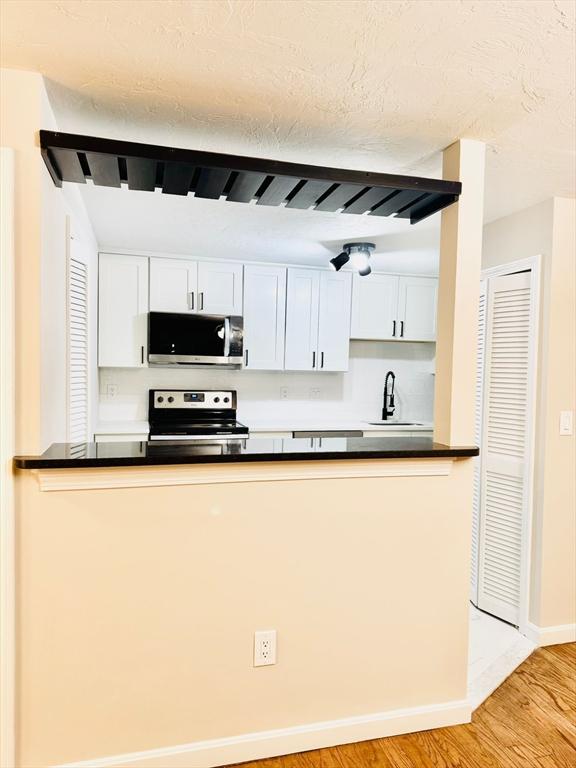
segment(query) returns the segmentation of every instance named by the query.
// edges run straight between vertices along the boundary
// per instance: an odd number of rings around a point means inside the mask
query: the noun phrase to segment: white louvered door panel
[[[487,312],[485,391],[482,432],[481,503],[479,545],[478,607],[513,624],[519,623],[527,508],[528,453],[531,424],[530,408],[531,396],[531,364],[534,336],[532,324],[530,271],[490,279]]]
[[[486,312],[487,286],[486,281],[481,281],[480,286],[477,347],[476,370],[475,419],[475,431],[474,440],[476,445],[481,446],[485,358]],[[481,455],[474,459],[473,500],[472,529],[471,577],[470,588],[470,599],[476,606],[478,602],[478,562],[480,511]]]
[[[88,268],[85,262],[71,257],[69,261],[68,301],[68,440],[72,443],[82,443],[88,441],[89,409],[88,391],[89,385],[88,356]]]

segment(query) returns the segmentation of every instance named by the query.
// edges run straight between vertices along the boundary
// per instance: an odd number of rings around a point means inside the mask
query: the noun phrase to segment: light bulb
[[[370,269],[369,264],[370,255],[368,251],[364,250],[356,250],[351,253],[351,262],[355,269],[361,274],[365,273],[365,269]]]

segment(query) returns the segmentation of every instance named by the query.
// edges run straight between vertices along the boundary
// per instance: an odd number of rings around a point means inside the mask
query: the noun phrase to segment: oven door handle
[[[230,357],[230,340],[231,342],[230,335],[231,337],[230,321],[229,317],[224,317],[224,357]]]

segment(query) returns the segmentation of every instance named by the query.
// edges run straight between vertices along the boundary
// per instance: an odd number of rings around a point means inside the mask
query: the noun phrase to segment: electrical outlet
[[[288,387],[283,386],[283,387],[280,388],[280,395],[281,399],[288,399]]]
[[[264,631],[256,631],[254,637],[254,659],[253,663],[254,667],[276,664],[276,630],[268,630]]]
[[[315,400],[320,399],[320,389],[318,388],[311,388],[309,392],[309,395],[310,399]]]
[[[108,383],[106,390],[106,393],[109,398],[114,398],[117,396],[118,392],[118,387],[117,385],[112,383]]]
[[[573,435],[573,411],[560,411],[560,418],[559,435]]]

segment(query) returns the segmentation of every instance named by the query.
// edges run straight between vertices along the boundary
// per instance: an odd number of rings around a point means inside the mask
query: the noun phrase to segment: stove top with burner
[[[220,438],[225,439],[231,436],[248,436],[249,432],[248,428],[236,420],[237,393],[233,390],[149,390],[149,407],[150,441],[171,441]]]

